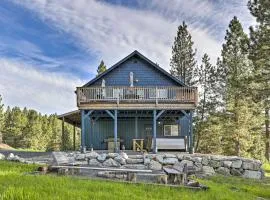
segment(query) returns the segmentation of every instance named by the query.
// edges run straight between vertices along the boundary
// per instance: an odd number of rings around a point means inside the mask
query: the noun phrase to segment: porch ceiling
[[[136,117],[141,118],[149,118],[153,117],[153,111],[151,110],[118,110],[118,118],[132,118]],[[61,120],[64,118],[64,121],[68,123],[76,126],[79,127],[81,126],[81,117],[80,110],[76,110],[74,111],[68,112],[57,116],[57,118]],[[175,118],[183,115],[182,111],[178,110],[167,110],[160,116],[159,120],[164,120],[172,118]],[[106,112],[105,110],[96,110],[90,115],[94,118],[111,118]]]

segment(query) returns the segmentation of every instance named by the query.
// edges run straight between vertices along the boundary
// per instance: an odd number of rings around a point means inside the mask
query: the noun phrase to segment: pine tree
[[[193,84],[193,77],[194,69],[196,65],[195,54],[196,54],[193,48],[193,43],[191,35],[188,31],[187,26],[184,21],[183,24],[178,27],[177,35],[174,42],[172,49],[172,57],[170,61],[171,70],[170,71],[172,75],[180,79],[186,84],[190,86],[194,85]]]
[[[263,104],[265,116],[264,118],[265,134],[265,157],[269,162],[270,158],[270,112],[270,57],[269,59],[270,51],[270,0],[251,0],[248,2],[248,6],[251,13],[256,19],[259,25],[255,28],[251,27],[250,31],[251,47],[250,54],[250,58],[253,62],[254,68],[253,85],[253,89],[252,93],[254,94],[255,101],[259,101]]]
[[[106,65],[105,65],[103,60],[102,59],[98,67],[97,71],[97,75],[98,75],[106,71],[107,69]]]
[[[225,76],[224,82],[226,89],[224,94],[226,114],[226,121],[224,129],[226,130],[223,136],[224,145],[224,153],[232,155],[245,156],[252,146],[254,134],[252,130],[261,125],[255,120],[252,119],[256,117],[255,113],[256,109],[251,100],[250,95],[248,92],[249,83],[248,81],[252,71],[252,65],[248,57],[249,40],[247,35],[244,32],[241,24],[235,16],[230,23],[225,38],[225,44],[223,44],[222,55],[222,67],[224,67]]]
[[[195,132],[196,140],[195,151],[197,151],[200,142],[201,136],[203,133],[204,135],[204,130],[206,127],[206,120],[210,113],[212,113],[215,111],[216,103],[216,97],[214,89],[216,78],[216,71],[214,66],[210,63],[210,59],[208,55],[206,54],[205,53],[202,59],[202,64],[198,67],[196,69],[194,74],[197,79],[196,84],[200,87],[199,98],[200,99],[196,110],[196,123]]]

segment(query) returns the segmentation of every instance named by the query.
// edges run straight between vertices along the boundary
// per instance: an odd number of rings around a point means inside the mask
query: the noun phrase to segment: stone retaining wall
[[[104,167],[111,167],[135,169],[150,169],[154,171],[163,171],[163,166],[171,166],[179,171],[183,171],[184,165],[186,165],[195,168],[197,176],[210,176],[218,174],[228,176],[240,176],[245,178],[249,178],[260,179],[264,177],[264,173],[261,168],[262,164],[259,160],[248,159],[240,157],[234,156],[207,155],[203,154],[188,154],[182,153],[176,154],[170,153],[158,154],[128,155],[124,152],[118,153],[103,153],[99,154],[93,151],[84,154],[78,153],[80,152],[66,153],[66,154],[71,163],[77,162],[77,164],[93,166]],[[27,163],[34,163],[11,153],[6,157],[2,154],[0,154],[0,160],[3,159]]]
[[[201,154],[186,154],[182,153],[178,154],[169,153],[159,154],[129,155],[125,153],[112,153],[104,154],[106,153],[99,154],[95,152],[92,152],[84,154],[76,153],[68,156],[74,156],[75,160],[80,161],[84,161],[88,160],[88,165],[92,166],[107,167],[131,168],[134,169],[150,169],[156,171],[162,171],[163,166],[171,166],[180,171],[182,171],[185,163],[189,166],[191,166],[195,168],[197,174],[203,176],[211,176],[217,174],[228,176],[240,176],[246,178],[250,178],[259,179],[263,178],[264,174],[261,168],[262,164],[259,160],[248,159],[240,157],[234,156],[207,155]]]

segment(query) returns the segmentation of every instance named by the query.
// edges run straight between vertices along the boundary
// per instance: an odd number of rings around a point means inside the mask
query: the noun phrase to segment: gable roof
[[[104,72],[99,75],[84,85],[82,86],[85,87],[86,87],[92,84],[103,77],[110,72],[119,66],[130,58],[136,55],[140,58],[148,63],[152,66],[157,70],[174,81],[182,86],[186,86],[182,81],[173,76],[165,70],[156,64],[146,57],[136,50],[115,64]]]

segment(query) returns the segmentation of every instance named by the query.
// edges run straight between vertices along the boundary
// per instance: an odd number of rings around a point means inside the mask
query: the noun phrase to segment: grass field
[[[163,199],[201,199],[199,200],[210,199],[212,200],[217,199],[255,199],[258,197],[262,197],[266,199],[270,199],[270,180],[268,179],[260,181],[237,178],[214,177],[207,180],[199,180],[211,188],[207,191],[197,191],[181,188],[172,188],[164,186],[159,186],[139,184],[130,184],[118,182],[114,182],[99,180],[93,180],[70,177],[63,177],[51,175],[28,175],[24,173],[33,171],[37,166],[4,161],[0,161],[0,199],[12,200],[31,199],[54,199],[52,200],[63,199],[67,200],[76,199],[86,199],[117,200],[156,199],[162,200]]]

